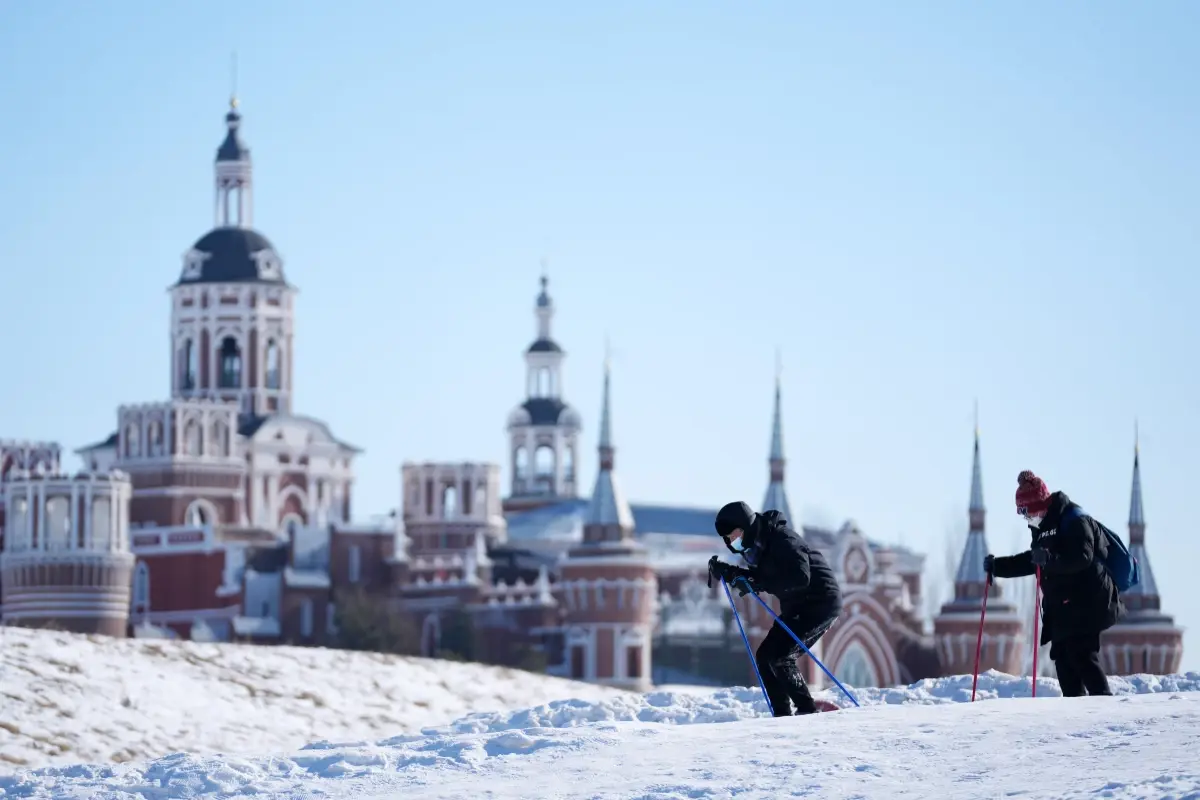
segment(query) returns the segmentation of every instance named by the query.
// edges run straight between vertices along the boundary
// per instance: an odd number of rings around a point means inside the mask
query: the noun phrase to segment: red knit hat
[[[1015,494],[1015,501],[1019,514],[1024,508],[1026,513],[1033,515],[1043,514],[1048,510],[1050,503],[1050,493],[1044,481],[1029,470],[1024,470],[1018,476],[1018,488]]]

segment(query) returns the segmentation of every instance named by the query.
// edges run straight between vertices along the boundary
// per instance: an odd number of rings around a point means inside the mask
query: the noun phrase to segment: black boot
[[[817,713],[817,707],[806,682],[795,659],[791,658],[784,662],[778,662],[775,666],[775,672],[780,682],[785,688],[788,696],[795,707],[795,715]]]

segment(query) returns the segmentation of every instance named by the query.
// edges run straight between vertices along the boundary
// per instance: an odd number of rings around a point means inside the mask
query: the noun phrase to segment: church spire
[[[1140,471],[1140,448],[1137,422],[1135,422],[1135,443],[1130,507],[1128,524],[1131,544],[1135,543],[1144,544],[1145,526]]]
[[[781,364],[777,350],[774,404],[769,457],[769,482],[762,506],[762,511],[778,510],[784,518],[795,525],[799,522],[792,518],[785,487],[785,461],[783,441],[781,401]]]
[[[980,455],[980,439],[978,419],[978,408],[976,403],[975,420],[974,447],[971,488],[970,492],[969,513],[970,530],[983,532],[985,528],[985,509],[983,497]]]
[[[987,578],[983,564],[985,558],[989,551],[985,528],[985,510],[983,496],[978,415],[976,410],[970,496],[968,511],[969,527],[963,552],[955,577],[955,602],[976,602],[981,601]],[[991,597],[997,597],[1000,593],[998,586],[993,583]]]
[[[600,429],[598,445],[599,467],[593,492],[585,515],[584,544],[608,544],[628,542],[632,537],[634,526],[633,515],[615,476],[615,449],[612,437],[611,408],[611,376],[610,359],[606,356],[604,368],[604,377]]]
[[[1131,555],[1138,560],[1139,574],[1139,582],[1122,595],[1129,611],[1158,610],[1161,606],[1161,599],[1154,574],[1149,561],[1145,539],[1146,521],[1145,523],[1140,465],[1140,446],[1137,427],[1135,422],[1135,442],[1128,527],[1129,535],[1128,545]]]
[[[966,642],[974,644],[980,632],[980,610],[988,583],[983,561],[990,551],[986,538],[978,418],[976,413],[969,508],[969,530],[955,577],[953,599],[943,605],[934,622],[934,638],[937,644],[943,674],[960,674],[972,670],[975,652]],[[980,670],[995,669],[1010,674],[1019,674],[1022,660],[1022,632],[1024,623],[1013,604],[1003,598],[1000,584],[993,582],[989,591],[986,621],[983,625],[979,664]]]

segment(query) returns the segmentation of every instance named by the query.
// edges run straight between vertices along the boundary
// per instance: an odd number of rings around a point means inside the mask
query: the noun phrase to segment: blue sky
[[[1168,607],[1184,625],[1200,626],[1200,596],[1188,585],[1197,549],[1191,503],[1199,438],[1195,357],[1200,166],[1196,31],[1200,7],[1185,2],[857,3],[851,8],[794,3],[416,4],[125,0],[122,4],[10,3],[0,6],[0,287],[7,331],[0,436],[55,439],[72,449],[110,434],[118,403],[162,400],[168,393],[167,293],[184,251],[212,225],[212,162],[230,89],[230,52],[237,50],[244,131],[255,161],[255,223],[280,249],[298,296],[296,407],[367,450],[359,464],[357,512],[380,513],[397,505],[402,460],[505,460],[504,418],[524,393],[522,351],[531,339],[540,259],[548,258],[558,337],[568,351],[565,392],[585,418],[583,482],[592,482],[605,338],[611,339],[617,470],[631,498],[707,506],[764,496],[775,349],[783,351],[789,494],[807,523],[837,523],[852,516],[869,535],[942,554],[947,533],[966,526],[974,400],[979,400],[991,548],[1004,553],[1023,535],[1012,505],[1018,470],[1030,467],[1124,534],[1136,417],[1140,421],[1149,552]],[[1200,639],[1189,630],[1184,667],[1200,668]]]

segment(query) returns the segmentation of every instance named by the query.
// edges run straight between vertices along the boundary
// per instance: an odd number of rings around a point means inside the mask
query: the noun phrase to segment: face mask
[[[1027,514],[1024,518],[1029,525],[1035,528],[1039,528],[1044,518],[1044,514],[1032,515]]]
[[[734,542],[727,543],[730,550],[739,553],[744,552],[744,537]]]

